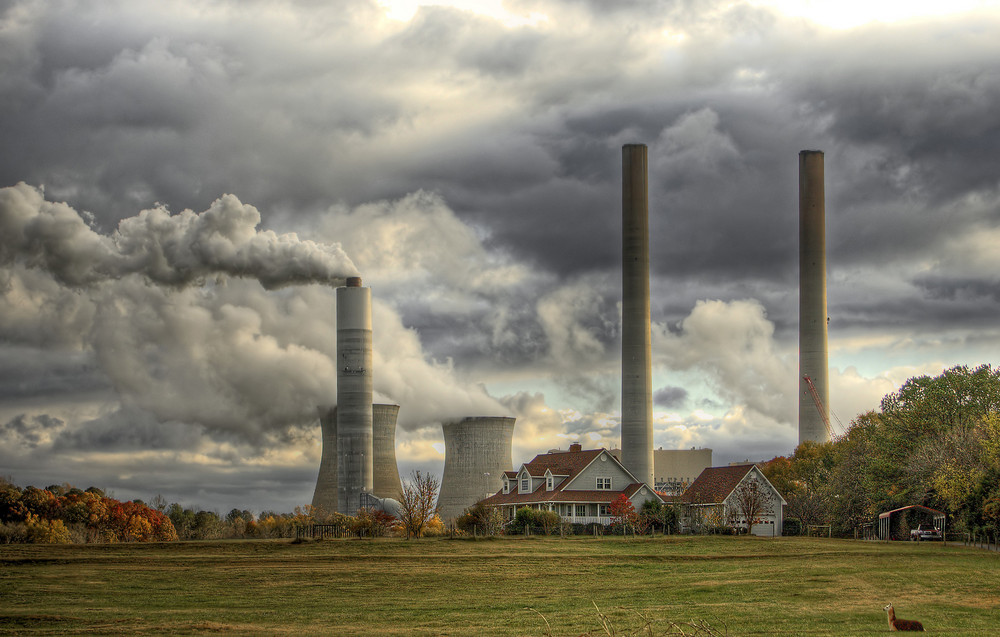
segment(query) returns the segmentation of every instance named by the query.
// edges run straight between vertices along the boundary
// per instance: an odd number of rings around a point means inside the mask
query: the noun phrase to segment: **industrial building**
[[[443,521],[448,522],[463,514],[466,509],[500,489],[504,473],[512,469],[512,443],[515,419],[511,417],[468,417],[459,421],[445,422],[442,426],[445,442],[445,463],[438,501],[438,512]]]
[[[674,496],[682,494],[705,469],[712,466],[712,449],[706,448],[694,448],[686,450],[666,450],[661,447],[653,451],[654,459],[655,490],[662,495]],[[621,450],[612,448],[611,453],[617,458],[621,459]]]

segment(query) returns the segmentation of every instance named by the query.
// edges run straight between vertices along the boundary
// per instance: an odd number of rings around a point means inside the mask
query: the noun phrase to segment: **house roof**
[[[698,477],[688,488],[682,496],[683,501],[692,504],[704,504],[721,503],[730,495],[740,482],[753,468],[754,464],[720,467],[712,467],[704,469]]]
[[[540,454],[523,466],[531,476],[542,477],[548,469],[553,475],[568,476],[567,481],[573,478],[602,453],[605,449],[586,450]]]

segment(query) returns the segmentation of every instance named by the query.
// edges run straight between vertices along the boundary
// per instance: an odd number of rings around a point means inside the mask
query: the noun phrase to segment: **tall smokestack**
[[[823,151],[802,150],[799,155],[799,218],[800,276],[799,295],[800,301],[799,326],[799,443],[806,441],[826,442],[830,440],[826,425],[829,419],[828,341],[826,275],[825,214],[824,157]],[[819,399],[818,406],[805,377],[810,379]]]
[[[348,515],[355,515],[359,507],[362,492],[371,493],[373,489],[373,427],[372,322],[370,289],[362,287],[361,277],[349,277],[344,288],[337,288],[337,440],[338,512]]]
[[[622,193],[623,231],[622,386],[622,409],[621,442],[623,464],[636,478],[651,486],[654,484],[650,315],[649,276],[647,146],[642,144],[623,145],[623,188]]]

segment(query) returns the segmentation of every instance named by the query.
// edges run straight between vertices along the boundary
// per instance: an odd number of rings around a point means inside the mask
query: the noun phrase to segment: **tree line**
[[[95,486],[84,490],[68,485],[51,485],[43,489],[32,486],[21,488],[9,480],[0,479],[0,543],[103,543],[188,540],[295,538],[303,528],[318,525],[334,526],[348,534],[363,537],[399,536],[408,538],[443,534],[447,531],[435,508],[439,484],[438,478],[416,471],[403,483],[398,517],[382,511],[362,509],[353,517],[329,512],[306,505],[285,513],[267,510],[255,515],[251,510],[233,508],[226,514],[169,503],[160,495],[153,497],[148,504],[140,500],[122,502],[108,496]]]
[[[895,392],[885,395],[877,409],[860,415],[851,422],[845,434],[828,443],[803,442],[789,457],[778,457],[762,465],[762,470],[787,501],[785,517],[802,525],[831,524],[834,534],[848,537],[877,520],[880,513],[917,503],[947,513],[950,532],[996,535],[1000,532],[1000,372],[985,364],[974,368],[955,366],[934,377],[923,375],[909,379]],[[902,518],[896,523],[901,526],[913,523]]]
[[[52,485],[43,489],[32,486],[21,488],[6,479],[0,479],[0,543],[74,543],[97,542],[167,541],[177,539],[177,534],[170,518],[161,511],[148,507],[140,501],[122,502],[107,496],[100,489],[93,487],[83,490],[67,485]]]

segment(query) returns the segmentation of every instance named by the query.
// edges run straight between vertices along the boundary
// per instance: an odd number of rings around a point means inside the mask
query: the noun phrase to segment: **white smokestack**
[[[355,515],[359,507],[362,493],[372,493],[374,485],[372,337],[371,290],[361,286],[361,277],[349,277],[346,287],[337,288],[337,392],[338,512],[348,515]]]

